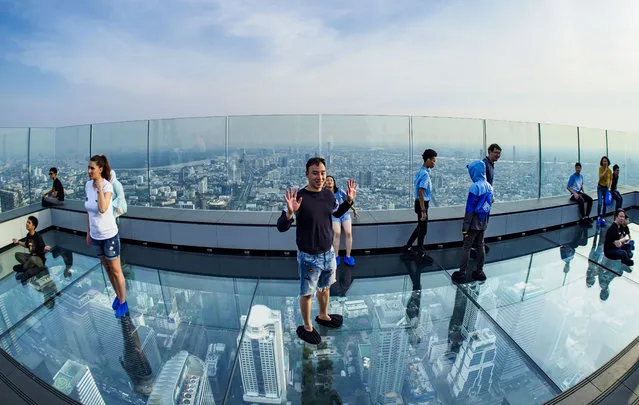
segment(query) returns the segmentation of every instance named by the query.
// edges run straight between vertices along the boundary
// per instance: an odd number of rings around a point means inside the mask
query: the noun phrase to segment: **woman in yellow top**
[[[612,179],[612,171],[609,166],[610,166],[610,162],[607,156],[603,156],[600,161],[599,174],[599,178],[597,187],[598,203],[598,217],[597,222],[601,227],[606,225],[605,217],[606,211],[605,197],[606,193],[610,190]]]

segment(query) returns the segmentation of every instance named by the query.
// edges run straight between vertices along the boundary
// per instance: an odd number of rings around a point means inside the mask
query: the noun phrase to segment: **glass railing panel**
[[[227,180],[226,149],[226,117],[207,117],[205,118],[188,118],[157,120],[152,120],[150,125],[149,144],[151,175],[151,206],[171,208],[223,210],[228,209],[233,191]]]
[[[494,181],[494,189],[496,201],[511,201],[538,198],[539,168],[539,146],[538,125],[534,123],[486,120],[486,146],[496,143],[502,148],[501,159],[495,164]]]
[[[347,179],[354,179],[358,185],[357,208],[371,210],[409,208],[410,183],[407,175],[409,166],[409,116],[321,115],[321,154],[327,161],[327,173],[335,177],[338,188],[346,189]]]
[[[147,142],[148,121],[131,121],[123,122],[93,125],[92,149],[91,155],[99,154],[107,156],[112,169],[116,174],[117,181],[121,182],[127,205],[149,206]]]
[[[578,139],[576,127],[547,124],[541,124],[541,149],[542,167],[541,190],[541,197],[546,197],[564,195],[568,198],[570,196],[566,188],[570,176],[574,171],[574,166],[578,159]]]
[[[619,164],[620,170],[618,186],[628,185],[637,187],[639,184],[639,145],[636,141],[639,134],[628,132],[613,131],[608,130],[608,155],[611,161],[611,165]]]
[[[29,140],[29,161],[30,191],[31,201],[35,203],[40,201],[44,192],[52,188],[53,182],[48,174],[50,168],[54,167],[53,165],[55,150],[55,128],[31,128]]]
[[[0,176],[0,212],[5,212],[28,205],[30,200],[29,190],[29,180],[27,163],[28,161],[28,128],[0,128],[0,166],[2,169]]]
[[[90,147],[90,125],[77,125],[79,126],[60,127],[55,130],[54,148],[52,150],[52,165],[59,169],[58,177],[61,181],[65,190],[65,199],[76,200],[85,200],[85,185],[88,180],[87,169],[89,159]]]
[[[593,198],[597,198],[596,190],[598,181],[598,170],[601,158],[606,155],[606,143],[605,130],[601,129],[585,128],[579,127],[580,157],[582,165],[582,174],[584,178],[584,188]],[[596,215],[596,205],[592,213]]]
[[[486,152],[483,148],[483,121],[475,119],[443,118],[436,117],[412,117],[413,147],[413,155],[411,171],[408,182],[411,188],[411,195],[414,199],[412,187],[413,179],[415,174],[423,163],[422,154],[425,149],[434,149],[438,154],[436,166],[432,171],[433,194],[431,202],[432,206],[442,206],[461,205],[465,204],[471,182],[466,165],[474,159],[482,159],[486,156]]]
[[[440,273],[424,275],[421,290],[412,290],[413,283],[407,276],[378,279],[355,280],[347,296],[330,298],[329,313],[343,314],[344,324],[340,329],[319,328],[323,341],[318,345],[306,345],[296,336],[296,329],[301,323],[297,294],[299,281],[260,281],[247,323],[251,326],[243,335],[226,404],[258,403],[267,395],[277,401],[296,403],[414,403],[427,401],[444,404],[465,403],[472,395],[474,403],[501,403],[507,398],[517,398],[519,404],[540,404],[554,396],[555,391],[484,314]],[[495,353],[508,349],[511,356],[502,360],[518,370],[518,379],[509,378]],[[265,385],[267,374],[257,369],[270,370],[269,392],[261,392],[252,387]],[[249,350],[257,346],[268,345],[269,351]],[[480,378],[464,378],[474,371],[480,373]],[[313,302],[312,320],[317,314],[317,302]],[[389,285],[395,286],[396,291],[388,291]],[[368,284],[362,288],[356,286],[361,282]],[[477,359],[471,366],[469,358]],[[274,356],[265,357],[272,350]]]
[[[320,154],[319,135],[319,115],[298,115],[296,116],[228,116],[229,183],[232,189],[232,196],[229,209],[236,210],[265,211],[278,211],[282,210],[284,193],[287,188],[300,188],[306,186],[305,165],[309,158]]]

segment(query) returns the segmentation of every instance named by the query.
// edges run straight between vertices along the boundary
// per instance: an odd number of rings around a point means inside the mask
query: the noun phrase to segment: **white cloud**
[[[58,95],[42,95],[58,102],[54,125],[82,122],[183,115],[340,112],[345,113],[407,113],[546,121],[638,130],[637,106],[639,55],[637,51],[639,4],[631,0],[610,2],[545,0],[522,2],[498,1],[411,3],[397,1],[400,7],[412,7],[413,13],[400,19],[387,2],[373,2],[369,10],[363,3],[333,2],[322,8],[287,2],[185,0],[177,3],[114,3],[115,19],[99,20],[67,15],[54,18],[47,37],[20,38],[21,50],[12,56],[24,64],[63,78],[69,88]],[[358,13],[369,13],[374,30],[349,30],[348,19]],[[165,23],[162,29],[145,21],[143,17]],[[346,23],[333,24],[342,17]]]

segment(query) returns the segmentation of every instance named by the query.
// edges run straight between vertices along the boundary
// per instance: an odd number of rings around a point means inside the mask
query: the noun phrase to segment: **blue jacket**
[[[483,161],[477,160],[468,165],[469,174],[473,182],[469,190],[466,206],[462,232],[466,232],[469,230],[485,230],[487,227],[491,208],[493,200],[493,189],[486,179],[486,166]]]

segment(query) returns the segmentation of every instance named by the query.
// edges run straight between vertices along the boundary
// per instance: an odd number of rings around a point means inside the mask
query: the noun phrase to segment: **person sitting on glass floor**
[[[607,231],[605,236],[604,247],[604,254],[606,258],[613,260],[619,260],[624,264],[628,266],[633,266],[634,264],[633,260],[631,259],[633,255],[632,251],[633,247],[631,243],[630,235],[623,231],[626,224],[626,215],[624,210],[620,209],[615,212],[614,221]]]
[[[13,243],[28,249],[28,253],[20,252],[15,252],[15,259],[20,263],[13,267],[13,270],[17,272],[24,272],[32,269],[44,267],[46,261],[45,254],[49,249],[46,245],[40,233],[36,232],[36,229],[38,225],[38,219],[34,216],[29,216],[25,225],[27,232],[26,237],[20,240],[12,239]]]

